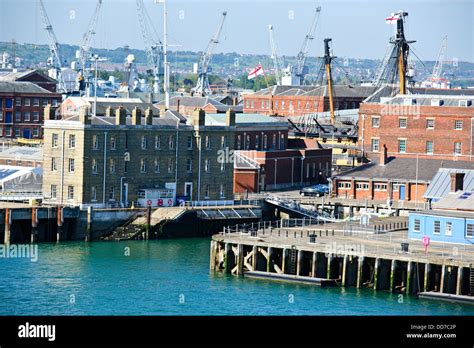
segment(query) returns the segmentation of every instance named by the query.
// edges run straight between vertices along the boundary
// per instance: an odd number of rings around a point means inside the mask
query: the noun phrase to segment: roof
[[[177,107],[179,100],[179,105],[183,107],[199,108],[203,108],[209,104],[213,105],[218,111],[223,112],[227,111],[231,106],[224,104],[210,97],[190,96],[173,96],[170,100],[170,107]],[[154,105],[160,106],[164,106],[166,101],[162,101]]]
[[[43,152],[42,148],[38,147],[14,146],[4,150],[5,151],[0,151],[0,158],[9,159],[13,159],[29,161],[42,161],[43,157]]]
[[[248,95],[263,95],[286,96],[328,96],[327,85],[322,86],[272,86]],[[341,97],[361,97],[365,98],[374,92],[375,88],[368,86],[337,85],[334,85],[333,92],[334,96]]]
[[[449,193],[443,197],[437,202],[433,203],[433,209],[435,209],[465,211],[465,212],[469,211],[474,213],[474,190],[464,190],[453,193]]]
[[[471,219],[474,218],[474,212],[469,211],[447,210],[438,209],[434,209],[432,210],[427,210],[410,212],[409,214],[422,215],[439,216],[446,217],[463,218],[467,218]]]
[[[178,120],[182,123],[186,123],[187,119],[187,118],[180,113],[176,111],[171,110],[167,110],[163,116],[165,118]]]
[[[255,170],[260,168],[260,164],[254,160],[242,154],[238,151],[234,153],[234,168],[237,169],[250,169]]]
[[[236,126],[242,126],[251,125],[255,126],[256,124],[261,125],[266,125],[277,126],[288,127],[288,123],[284,120],[262,114],[252,113],[253,114],[248,113],[244,114],[236,114]],[[225,125],[226,119],[226,114],[206,114],[206,126],[218,125],[220,126]]]
[[[15,71],[1,72],[0,75],[0,81],[17,81],[25,78],[29,76],[34,74],[39,75],[46,80],[50,81],[51,82],[57,82],[54,79],[36,70],[32,69],[26,69],[28,70],[19,71]]]
[[[425,199],[434,199],[436,200],[446,195],[450,192],[451,182],[450,173],[464,173],[463,190],[470,191],[474,191],[474,169],[446,168],[440,168],[432,180],[430,185],[424,195]]]
[[[115,126],[116,118],[114,117],[99,116],[95,117],[91,116],[91,124],[97,126]],[[176,127],[177,123],[175,119],[164,117],[153,117],[153,126],[171,126]],[[45,120],[45,127],[48,127],[52,125],[59,125],[63,122],[79,122],[80,120],[78,114],[73,116],[67,117],[61,120]],[[132,125],[132,118],[127,116],[126,121],[126,125]],[[142,115],[141,121],[141,125],[146,125],[146,119]]]
[[[18,93],[41,94],[53,94],[53,93],[31,82],[8,81],[4,81],[0,80],[0,93]]]
[[[153,108],[153,113],[158,114],[159,110],[152,103],[148,103],[139,98],[114,98],[99,97],[97,100],[97,115],[105,115],[106,111],[108,107],[115,109],[122,105],[129,115],[131,114],[133,109],[136,107],[143,111],[149,107]],[[78,109],[71,112],[64,110],[65,114],[74,114],[79,112],[79,108],[83,106],[87,106],[91,108],[95,101],[93,97],[69,97],[65,100],[64,105],[67,105],[67,101],[72,102]]]
[[[5,183],[14,179],[22,176],[26,174],[32,173],[41,175],[43,170],[39,167],[26,167],[18,166],[0,165],[0,184],[3,185]]]
[[[372,162],[363,165],[339,175],[334,176],[334,178],[345,179],[359,178],[364,179],[371,179],[384,181],[389,180],[396,181],[427,182],[431,182],[438,170],[443,167],[454,168],[470,168],[474,169],[474,162],[456,161],[451,161],[436,159],[397,157],[390,157],[385,165],[379,165],[379,159],[375,157]]]

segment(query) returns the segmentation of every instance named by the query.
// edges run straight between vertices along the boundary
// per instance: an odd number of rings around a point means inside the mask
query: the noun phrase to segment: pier
[[[448,298],[452,301],[474,303],[474,250],[472,246],[432,243],[426,253],[421,241],[407,240],[406,217],[392,217],[390,218],[372,219],[369,225],[363,225],[346,222],[323,224],[314,219],[288,219],[271,222],[261,222],[257,224],[243,224],[227,228],[212,237],[210,266],[211,270],[235,275],[286,281],[295,281],[323,286],[335,286],[365,288],[370,288],[376,291],[383,290],[401,294],[416,295],[420,293],[426,298]]]

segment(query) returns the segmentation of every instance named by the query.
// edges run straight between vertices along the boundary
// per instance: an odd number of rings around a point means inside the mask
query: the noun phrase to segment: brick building
[[[55,106],[61,102],[62,98],[60,94],[51,92],[31,82],[16,82],[0,81],[0,137],[10,139],[16,138],[39,139],[43,138],[43,132],[42,128],[43,122],[44,107],[49,104]]]
[[[292,187],[299,187],[306,185],[320,183],[327,183],[327,179],[331,174],[331,149],[285,149],[287,150],[251,151],[236,151],[234,170],[234,193],[240,193],[259,192],[267,190],[271,190]]]
[[[380,151],[382,144],[386,144],[389,150],[389,155],[400,157],[413,157],[417,155],[421,158],[428,158],[469,161],[473,160],[474,142],[474,91],[466,90],[437,90],[437,96],[434,91],[415,89],[412,94],[389,97],[371,97],[359,106],[359,144],[369,156],[376,156]]]
[[[327,86],[273,86],[256,92],[252,94],[247,94],[243,96],[244,103],[243,108],[243,113],[260,113],[269,115],[288,116],[295,116],[304,114],[329,111],[329,99]],[[374,87],[342,85],[335,85],[333,90],[334,110],[358,109],[360,103],[374,92]]]
[[[386,201],[389,199],[395,201],[412,201],[423,202],[425,191],[440,167],[452,168],[474,168],[474,162],[453,161],[447,160],[404,157],[387,157],[387,147],[383,146],[379,158],[374,157],[372,162],[362,165],[354,169],[332,177],[332,194],[337,197],[341,198],[358,199],[365,200],[363,199]]]
[[[206,125],[206,114],[201,110],[197,110],[186,124],[166,114],[161,117],[152,113],[150,108],[145,110],[143,118],[141,109],[135,108],[131,117],[127,117],[124,108],[115,109],[115,117],[90,117],[88,108],[83,108],[79,117],[72,117],[65,120],[46,120],[45,125],[43,192],[48,201],[56,204],[113,205],[130,204],[138,199],[140,191],[148,189],[172,189],[175,197],[184,197],[188,200],[226,200],[233,199],[232,166],[217,162],[220,150],[227,148],[233,149],[235,126],[235,114],[230,112],[226,116],[226,123],[222,125]],[[47,114],[51,115],[54,110],[48,110]]]

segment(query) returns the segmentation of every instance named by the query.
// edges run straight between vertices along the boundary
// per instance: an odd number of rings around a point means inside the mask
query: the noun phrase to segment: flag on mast
[[[248,77],[249,80],[254,78],[260,75],[264,75],[264,71],[262,65],[260,64],[259,63],[256,67],[249,72]]]
[[[400,15],[394,13],[393,12],[390,16],[385,19],[387,24],[396,24],[398,20],[399,18],[400,20]]]

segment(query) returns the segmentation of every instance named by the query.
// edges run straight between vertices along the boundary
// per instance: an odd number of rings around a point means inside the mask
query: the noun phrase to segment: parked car
[[[303,196],[315,196],[319,197],[329,193],[329,186],[324,184],[318,184],[313,186],[302,188],[299,193]]]

